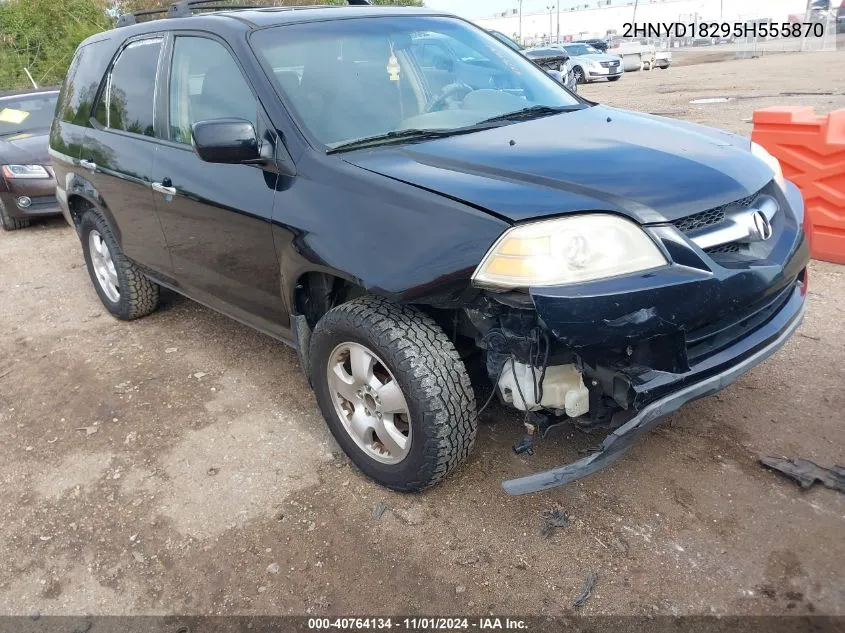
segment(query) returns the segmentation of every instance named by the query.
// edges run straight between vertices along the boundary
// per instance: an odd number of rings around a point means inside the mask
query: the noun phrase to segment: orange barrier
[[[835,111],[826,116],[816,115],[812,107],[772,107],[754,111],[752,139],[764,147],[781,162],[785,176],[801,189],[806,205],[805,228],[810,240],[812,257],[845,265],[845,109]]]

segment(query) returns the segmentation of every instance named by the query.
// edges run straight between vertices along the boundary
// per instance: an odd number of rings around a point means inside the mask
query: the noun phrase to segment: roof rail
[[[194,10],[203,10],[207,11],[270,8],[266,5],[254,5],[250,4],[238,5],[221,4],[226,0],[179,0],[164,8],[141,10],[120,15],[117,21],[116,27],[120,28],[138,23],[137,18],[147,16],[163,14],[168,18],[190,17]],[[347,0],[347,4],[351,6],[365,6],[373,4],[370,0]]]

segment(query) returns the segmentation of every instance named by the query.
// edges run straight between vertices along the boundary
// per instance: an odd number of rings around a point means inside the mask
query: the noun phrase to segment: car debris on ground
[[[584,605],[589,598],[595,586],[598,577],[594,571],[590,571],[586,578],[584,586],[579,596],[573,602],[572,606],[577,609]]]
[[[379,520],[383,515],[387,511],[388,507],[384,502],[378,501],[373,508],[371,512],[371,515],[374,520]]]
[[[765,466],[788,476],[798,482],[803,489],[809,489],[818,481],[828,488],[845,493],[845,467],[838,465],[826,469],[809,460],[799,459],[791,460],[773,457],[761,457],[760,462]]]
[[[554,508],[543,512],[544,523],[541,531],[541,535],[549,540],[553,535],[557,528],[566,527],[570,522],[569,517],[559,508]]]

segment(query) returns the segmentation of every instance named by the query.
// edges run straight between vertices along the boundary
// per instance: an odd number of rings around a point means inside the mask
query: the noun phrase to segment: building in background
[[[562,40],[624,35],[623,24],[635,21],[641,25],[647,24],[702,21],[735,23],[753,20],[770,19],[775,22],[788,22],[791,15],[803,15],[807,7],[807,0],[668,0],[658,1],[640,0],[636,3],[632,0],[590,0],[569,8],[560,7],[560,28],[555,1],[550,2],[546,10],[523,12],[521,22],[522,41],[527,45],[546,43],[557,38],[559,32]],[[517,8],[518,0],[514,0],[514,10],[475,20],[483,28],[496,30],[516,39],[520,38],[520,16]]]

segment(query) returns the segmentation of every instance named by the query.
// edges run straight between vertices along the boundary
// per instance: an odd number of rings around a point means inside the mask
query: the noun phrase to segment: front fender
[[[337,155],[323,156],[311,153],[305,155],[298,166],[299,175],[284,195],[277,196],[273,216],[274,236],[280,262],[285,295],[290,306],[298,279],[306,272],[329,273],[354,283],[367,291],[398,302],[427,304],[440,306],[459,305],[462,297],[470,288],[471,275],[489,248],[509,225],[496,217],[460,202],[347,163]]]

